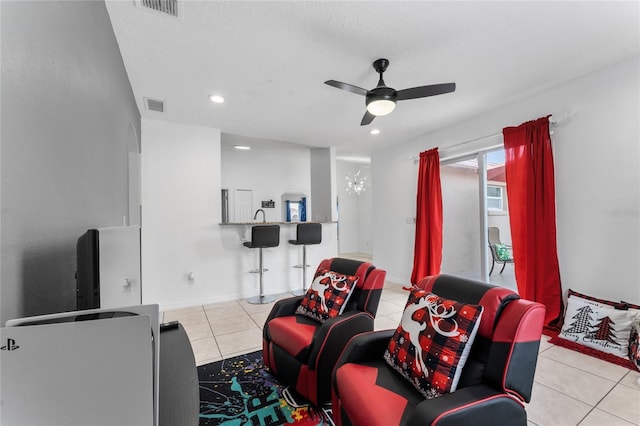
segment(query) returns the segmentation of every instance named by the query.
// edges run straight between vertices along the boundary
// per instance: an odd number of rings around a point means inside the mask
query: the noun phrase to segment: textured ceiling
[[[218,128],[224,133],[324,147],[336,145],[339,156],[366,155],[380,147],[401,142],[463,120],[640,54],[639,2],[519,2],[379,1],[317,2],[184,1],[179,4],[179,19],[140,7],[133,1],[110,1],[106,3],[138,106],[144,117]],[[428,84],[456,82],[457,92],[430,98],[400,101],[395,111],[363,128],[359,124],[365,109],[364,98],[323,84],[324,80],[333,79],[370,89],[378,82],[371,63],[382,56],[391,60],[384,81],[396,90]],[[144,97],[167,101],[164,114],[145,110]],[[211,104],[206,96],[218,92],[226,98],[224,105]],[[382,133],[374,137],[367,132],[375,126]]]

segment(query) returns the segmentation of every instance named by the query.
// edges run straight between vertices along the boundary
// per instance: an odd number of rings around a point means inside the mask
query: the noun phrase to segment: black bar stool
[[[311,245],[320,244],[322,240],[322,225],[319,223],[299,223],[296,228],[297,238],[296,240],[289,240],[290,244],[303,246],[303,260],[301,265],[295,265],[294,268],[303,268],[303,283],[302,290],[297,290],[292,293],[295,295],[302,295],[306,293],[307,289],[306,285],[307,281],[306,276],[306,269],[311,265],[307,265],[306,260],[306,246]]]
[[[259,296],[254,297],[247,299],[247,302],[253,304],[264,304],[269,303],[275,300],[275,296],[264,296],[263,279],[263,272],[268,271],[268,269],[263,269],[263,258],[262,249],[265,248],[276,247],[279,245],[280,233],[280,225],[257,225],[252,227],[251,237],[251,241],[242,243],[247,248],[259,248],[259,269],[250,270],[250,273],[259,273],[260,292]]]

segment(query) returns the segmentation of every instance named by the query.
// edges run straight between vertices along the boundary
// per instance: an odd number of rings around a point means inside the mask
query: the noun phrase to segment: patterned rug
[[[330,407],[318,410],[294,394],[292,390],[278,381],[264,366],[261,351],[251,353],[204,365],[198,367],[200,394],[200,404],[199,425],[204,426],[214,425],[235,426],[243,425],[262,426],[289,425],[332,426]]]

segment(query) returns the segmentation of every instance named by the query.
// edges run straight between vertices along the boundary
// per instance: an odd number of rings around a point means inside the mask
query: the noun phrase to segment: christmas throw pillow
[[[568,298],[575,298],[584,299],[588,301],[593,302],[592,304],[599,307],[605,307],[607,306],[612,308],[621,309],[626,309],[623,302],[616,302],[604,299],[597,298],[592,296],[577,292],[569,288],[568,293]]]
[[[628,309],[636,321],[640,321],[640,305],[633,304],[625,301],[621,301],[620,303],[623,309]]]
[[[631,336],[629,346],[629,359],[633,362],[636,367],[636,369],[640,370],[640,320],[635,320],[632,325],[631,332]]]
[[[640,305],[635,304],[625,301],[616,302],[604,299],[597,298],[595,297],[577,292],[569,288],[568,293],[568,297],[575,297],[588,300],[588,301],[595,302],[594,305],[599,306],[597,307],[608,306],[617,309],[628,310],[633,318],[640,320]]]
[[[632,323],[635,315],[628,310],[618,309],[611,305],[602,303],[602,301],[583,298],[570,293],[562,329],[558,337],[623,358],[628,358],[628,348]]]
[[[343,312],[346,305],[357,284],[358,277],[350,276],[321,268],[318,269],[311,285],[297,309],[295,313],[307,316],[321,322],[339,315]]]
[[[428,399],[456,390],[459,379],[467,359],[478,328],[483,310],[482,306],[466,304],[441,298],[436,295],[413,286],[400,323],[388,345],[384,355],[385,361],[409,381]]]

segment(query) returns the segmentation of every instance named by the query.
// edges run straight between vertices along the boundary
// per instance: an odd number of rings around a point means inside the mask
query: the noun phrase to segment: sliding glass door
[[[480,217],[478,213],[479,199],[479,185],[478,164],[476,156],[472,156],[453,162],[442,164],[440,172],[443,204],[443,249],[442,272],[475,279],[482,279],[481,270],[480,225]]]
[[[442,272],[477,279],[516,289],[513,264],[508,260],[509,253],[502,252],[503,259],[496,258],[490,243],[490,235],[499,234],[500,242],[507,246],[511,244],[506,181],[504,171],[504,149],[494,149],[470,154],[452,159],[443,158],[441,162],[441,175],[443,206],[443,251]]]
[[[486,221],[489,252],[487,258],[488,281],[517,291],[514,268],[513,258],[511,250],[511,236],[509,219],[508,200],[505,170],[505,161],[504,148],[485,153],[486,163]]]

